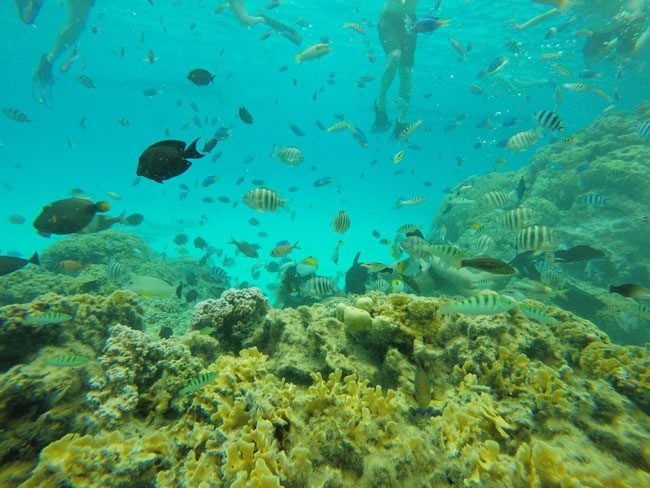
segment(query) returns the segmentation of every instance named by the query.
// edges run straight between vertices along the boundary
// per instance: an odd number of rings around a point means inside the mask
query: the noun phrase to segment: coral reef
[[[209,299],[198,303],[195,307],[189,326],[190,330],[204,329],[210,327],[214,329],[213,335],[229,350],[236,351],[254,344],[259,341],[264,332],[264,319],[269,307],[267,297],[256,287],[244,289],[231,289],[224,291],[219,299]]]
[[[612,283],[647,283],[650,279],[650,262],[644,245],[650,240],[650,226],[640,218],[642,209],[650,207],[650,194],[647,190],[648,165],[650,148],[641,136],[631,129],[636,120],[623,113],[609,112],[575,135],[576,143],[557,142],[543,146],[533,155],[530,165],[514,173],[495,173],[470,179],[471,187],[461,194],[470,204],[454,205],[454,194],[446,198],[435,216],[429,237],[433,241],[439,240],[440,229],[446,229],[446,238],[474,255],[486,255],[508,261],[516,256],[514,247],[516,231],[505,228],[502,222],[503,209],[487,208],[483,198],[486,193],[497,190],[508,192],[515,189],[513,183],[523,178],[527,187],[522,200],[511,199],[504,209],[523,207],[533,210],[531,224],[551,225],[558,237],[559,249],[585,244],[601,251],[606,255],[600,259],[570,263],[554,262],[554,269],[566,283],[568,302],[556,297],[552,300],[557,304],[595,322],[617,341],[641,345],[650,340],[650,330],[642,325],[631,301],[609,295],[608,288]],[[579,200],[585,195],[599,195],[607,201],[604,206],[587,206]],[[456,293],[459,289],[448,286],[443,271],[434,268],[434,273],[447,292]],[[507,280],[495,280],[493,274],[488,287],[498,291],[507,285]],[[481,224],[480,233],[469,226],[470,221]]]
[[[441,299],[376,293],[348,301],[267,312],[265,301],[234,297],[259,297],[258,289],[247,293],[232,291],[219,307],[196,307],[207,318],[216,310],[228,310],[226,317],[252,317],[266,332],[246,335],[246,343],[257,342],[270,356],[255,348],[241,348],[232,356],[221,340],[197,331],[163,340],[115,322],[109,328],[97,360],[83,369],[48,371],[49,383],[39,376],[38,361],[11,369],[0,378],[0,386],[12,429],[0,445],[5,449],[0,484],[99,486],[353,486],[647,486],[650,482],[647,355],[639,347],[611,345],[608,336],[589,322],[549,305],[546,310],[557,320],[542,326],[517,310],[492,316],[441,315]],[[363,333],[345,323],[344,307],[365,311]],[[20,404],[21,397],[33,406],[30,418],[15,415],[10,403]],[[204,373],[207,380],[188,390],[186,386]],[[25,447],[33,437],[38,443]]]

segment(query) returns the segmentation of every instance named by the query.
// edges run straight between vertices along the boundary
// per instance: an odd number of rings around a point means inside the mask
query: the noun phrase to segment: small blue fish
[[[317,180],[313,183],[313,186],[318,187],[320,187],[328,185],[336,182],[336,179],[332,177],[324,177]]]
[[[584,162],[582,163],[576,167],[576,172],[579,173],[586,171],[590,166],[591,163],[589,162]]]
[[[360,145],[365,148],[368,147],[368,143],[366,135],[364,134],[362,130],[355,126],[352,126],[350,129],[353,137],[359,144]]]
[[[546,168],[552,171],[556,171],[558,172],[563,171],[566,169],[564,165],[558,162],[551,162],[546,164]]]
[[[201,184],[203,187],[207,187],[213,184],[219,180],[219,177],[214,175],[210,175],[206,177],[205,177]]]
[[[218,141],[222,141],[228,139],[232,133],[231,129],[222,126],[214,133],[214,138],[218,140]]]
[[[293,123],[289,123],[289,127],[292,132],[296,135],[300,137],[304,137],[306,135],[304,131],[300,129],[297,125]]]
[[[443,19],[436,17],[431,16],[427,16],[414,21],[412,28],[413,32],[418,33],[428,33],[432,32],[440,27],[445,26],[449,24],[449,20]]]

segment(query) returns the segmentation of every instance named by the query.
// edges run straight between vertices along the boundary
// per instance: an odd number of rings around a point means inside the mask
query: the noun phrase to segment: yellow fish
[[[305,61],[313,60],[321,57],[329,53],[332,49],[329,44],[322,43],[318,43],[309,47],[303,51],[299,54],[295,56],[296,63],[301,63]]]

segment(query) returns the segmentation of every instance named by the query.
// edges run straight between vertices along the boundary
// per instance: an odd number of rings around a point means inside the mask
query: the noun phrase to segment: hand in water
[[[33,95],[38,102],[41,103],[50,108],[52,107],[52,88],[54,83],[54,79],[52,73],[52,65],[48,60],[46,55],[42,55],[37,69],[32,79],[33,84],[32,87]]]

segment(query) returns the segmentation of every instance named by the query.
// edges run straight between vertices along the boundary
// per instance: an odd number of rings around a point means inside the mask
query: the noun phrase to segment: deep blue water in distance
[[[140,212],[146,223],[129,229],[145,238],[154,249],[176,255],[173,237],[180,232],[202,237],[233,255],[229,236],[261,244],[263,259],[278,240],[300,241],[302,250],[291,257],[317,256],[321,262],[319,274],[331,276],[346,269],[358,249],[367,261],[388,261],[390,250],[370,235],[374,228],[391,240],[397,227],[407,222],[420,223],[427,229],[443,195],[442,188],[456,185],[471,175],[489,173],[497,156],[509,158],[505,171],[524,166],[535,151],[511,155],[494,144],[531,125],[531,113],[554,106],[552,85],[531,89],[519,95],[501,91],[499,96],[473,96],[467,91],[477,72],[500,54],[512,57],[505,74],[524,79],[551,78],[564,83],[539,57],[543,52],[565,51],[562,61],[576,73],[582,70],[581,41],[575,35],[580,22],[548,41],[543,38],[549,26],[563,23],[562,19],[517,34],[504,25],[509,18],[522,21],[549,8],[525,1],[445,1],[437,15],[451,19],[451,25],[418,39],[410,117],[427,121],[411,140],[422,150],[406,150],[404,161],[396,168],[391,158],[402,146],[382,134],[371,134],[372,109],[385,59],[375,28],[368,28],[366,37],[340,26],[346,22],[377,21],[384,2],[308,1],[289,0],[268,14],[291,25],[300,16],[312,24],[301,32],[305,40],[299,47],[276,35],[261,41],[265,26],[241,27],[230,12],[214,14],[215,2],[97,1],[79,44],[80,58],[65,75],[57,69],[69,56],[64,53],[54,69],[53,109],[45,108],[32,98],[31,79],[40,54],[48,51],[67,14],[61,2],[46,2],[33,27],[19,21],[13,1],[0,3],[0,62],[3,68],[0,106],[21,109],[35,122],[32,127],[0,116],[0,250],[30,254],[52,243],[36,234],[30,223],[44,205],[67,195],[71,188],[80,187],[96,200],[108,199],[107,191],[117,192],[123,199],[111,202],[114,214]],[[166,138],[164,130],[169,127],[171,138],[189,142],[200,136],[199,149],[219,125],[197,128],[190,120],[190,101],[200,107],[199,118],[219,117],[220,123],[233,129],[232,137],[216,146],[224,155],[213,165],[210,154],[199,160],[184,174],[161,185],[145,179],[133,188],[138,157],[149,144]],[[259,214],[247,207],[201,202],[203,196],[227,196],[239,202],[254,178],[290,199],[295,221],[285,212]],[[597,117],[610,102],[589,95],[566,93],[561,115],[570,135]],[[596,84],[611,93],[616,87],[623,98],[617,107],[628,110],[647,95],[648,80],[631,77],[614,78],[615,65],[604,63],[595,68],[606,73]],[[358,125],[369,137],[369,148],[361,148],[348,133],[323,133],[314,124],[314,117],[331,126],[336,112]],[[332,52],[323,58],[300,65],[293,63],[294,56],[326,35],[331,40]],[[298,145],[306,155],[300,167],[288,167],[269,156],[274,145]],[[190,69],[204,67],[217,75],[212,86],[196,87],[185,78]],[[353,225],[343,237],[331,230],[330,221],[341,208],[349,213]],[[474,45],[469,61],[461,62],[449,42],[449,36]],[[423,206],[394,210],[397,197],[428,196]],[[527,44],[527,55],[516,57],[503,44],[511,37]],[[247,279],[254,260],[238,257],[239,279]],[[255,125],[243,125],[237,116],[237,108],[243,105],[253,114]],[[344,240],[338,269],[329,259],[337,240]],[[335,177],[339,184],[315,189],[311,183],[323,176]],[[499,127],[501,120],[519,116],[525,121],[516,129]],[[469,118],[452,133],[442,129],[464,112]],[[83,72],[97,84],[97,90],[87,90],[75,77]],[[23,226],[8,223],[6,216],[19,213],[28,220]],[[355,87],[356,81],[365,73],[377,78],[364,88]],[[206,189],[199,184],[210,173],[222,179]],[[181,202],[178,197],[181,182],[191,187],[190,197]],[[490,116],[496,129],[476,129],[476,123]],[[308,134],[298,138],[287,127],[292,121]],[[421,2],[420,15],[431,14],[432,2]],[[141,93],[150,87],[163,92],[149,99]],[[152,66],[144,60],[150,48],[158,59]],[[389,108],[396,99],[397,79],[389,97]],[[208,225],[198,226],[200,214],[208,215]],[[263,226],[251,227],[247,221],[255,216]],[[131,122],[127,129],[116,122],[124,116]],[[478,138],[486,142],[480,150],[471,148]],[[369,49],[377,57],[374,64],[366,59]],[[326,84],[330,72],[335,73],[335,85]],[[249,2],[253,12],[266,2]],[[271,234],[266,239],[255,236],[261,229]],[[250,164],[243,163],[250,154],[258,155]],[[247,178],[239,187],[234,184],[240,175]],[[286,192],[292,184],[301,188],[295,193]],[[315,102],[311,94],[324,87]],[[87,131],[78,125],[85,115]],[[464,158],[463,166],[456,166],[456,157]],[[281,65],[290,65],[286,72],[277,71]],[[126,57],[117,55],[123,45]]]

